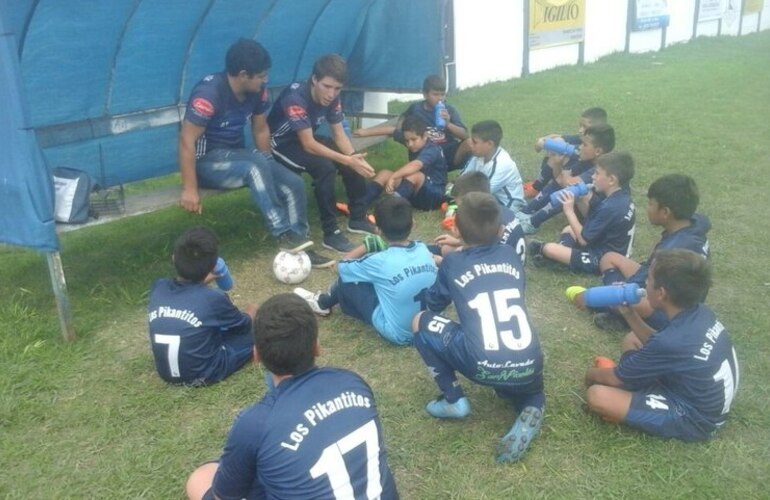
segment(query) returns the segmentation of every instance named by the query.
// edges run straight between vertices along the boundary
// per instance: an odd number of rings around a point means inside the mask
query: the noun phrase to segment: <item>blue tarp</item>
[[[425,75],[442,71],[442,10],[447,0],[37,0],[0,0],[0,18],[18,47],[16,62],[11,51],[3,51],[1,63],[4,72],[20,68],[29,119],[49,166],[69,166],[86,170],[104,187],[158,176],[177,170],[176,147],[179,113],[193,85],[205,74],[223,69],[225,49],[239,36],[259,40],[271,53],[273,60],[269,86],[277,88],[308,77],[313,62],[320,54],[336,52],[349,60],[349,88],[417,91]],[[5,220],[24,220],[32,216],[30,210],[4,195],[0,202],[0,240],[18,244],[15,231]],[[36,199],[50,195],[46,180],[31,192],[37,208],[44,208],[42,220],[47,220],[48,205]],[[31,168],[7,161],[3,154],[1,170]],[[14,119],[3,113],[3,134]],[[37,156],[33,146],[26,156]],[[28,245],[42,248],[44,243]]]

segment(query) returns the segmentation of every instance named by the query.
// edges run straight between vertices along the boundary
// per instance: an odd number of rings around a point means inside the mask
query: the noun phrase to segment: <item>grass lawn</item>
[[[516,80],[469,89],[449,97],[468,125],[490,117],[502,122],[504,143],[526,178],[535,176],[540,161],[532,146],[537,135],[575,130],[581,109],[604,106],[618,135],[617,148],[632,152],[638,165],[632,185],[637,208],[636,258],[645,258],[660,232],[645,222],[646,188],[656,177],[679,171],[696,177],[701,193],[701,211],[712,219],[710,238],[715,284],[707,300],[730,332],[741,363],[740,388],[727,424],[714,441],[697,445],[661,440],[587,416],[581,409],[584,372],[595,354],[618,356],[620,336],[595,329],[589,316],[568,306],[562,292],[570,284],[598,284],[597,278],[528,266],[527,302],[546,355],[547,416],[542,433],[521,463],[502,467],[494,464],[494,445],[512,424],[513,412],[488,389],[464,383],[475,412],[464,422],[432,420],[422,407],[438,393],[414,349],[387,345],[366,327],[337,313],[320,321],[323,352],[318,364],[347,367],[361,374],[375,389],[392,467],[404,499],[547,497],[732,498],[768,497],[763,481],[770,475],[770,418],[768,412],[770,369],[770,290],[767,174],[770,170],[770,32],[745,36],[701,39],[654,54],[610,56],[588,66],[558,69]],[[220,235],[222,251],[235,277],[234,301],[242,306],[292,289],[273,280],[270,266],[276,247],[244,191],[206,200],[203,217],[188,214],[177,208],[63,235],[62,251],[79,339],[67,345],[62,341],[44,258],[35,252],[6,247],[0,249],[0,497],[180,498],[187,475],[201,462],[217,457],[235,415],[264,394],[260,367],[250,366],[218,386],[198,390],[166,386],[155,374],[146,331],[146,292],[154,278],[171,274],[170,244],[187,227],[204,222]],[[395,167],[405,158],[403,148],[390,142],[369,153],[375,167]],[[415,236],[427,240],[439,234],[439,213],[419,213]],[[303,287],[325,288],[334,274],[315,270]],[[543,227],[538,238],[554,238],[564,223],[556,218]]]

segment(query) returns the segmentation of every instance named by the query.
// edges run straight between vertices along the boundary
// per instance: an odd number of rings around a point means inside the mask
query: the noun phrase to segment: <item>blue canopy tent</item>
[[[443,71],[443,14],[449,0],[173,0],[115,0],[107,2],[80,0],[0,0],[0,103],[5,111],[0,118],[0,215],[0,241],[33,248],[52,254],[52,279],[66,301],[53,214],[52,189],[47,166],[73,166],[89,172],[101,185],[107,187],[160,176],[177,170],[176,137],[186,98],[194,84],[205,74],[222,69],[225,50],[238,36],[259,40],[274,56],[269,86],[277,88],[307,77],[314,61],[321,54],[335,52],[349,60],[348,89],[365,90],[418,91],[425,75]]]

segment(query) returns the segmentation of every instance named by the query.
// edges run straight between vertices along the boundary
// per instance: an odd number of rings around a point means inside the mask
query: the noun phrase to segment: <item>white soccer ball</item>
[[[277,280],[286,284],[298,284],[305,280],[309,275],[311,271],[311,262],[308,256],[305,252],[290,253],[285,251],[280,251],[276,256],[273,262],[273,271]]]

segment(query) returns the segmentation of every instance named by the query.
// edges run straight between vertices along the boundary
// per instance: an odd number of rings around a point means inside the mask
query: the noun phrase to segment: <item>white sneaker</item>
[[[297,295],[306,301],[311,308],[313,312],[319,316],[325,317],[331,314],[331,309],[322,309],[318,303],[318,298],[321,292],[314,293],[306,289],[298,287],[293,290],[293,293]]]

